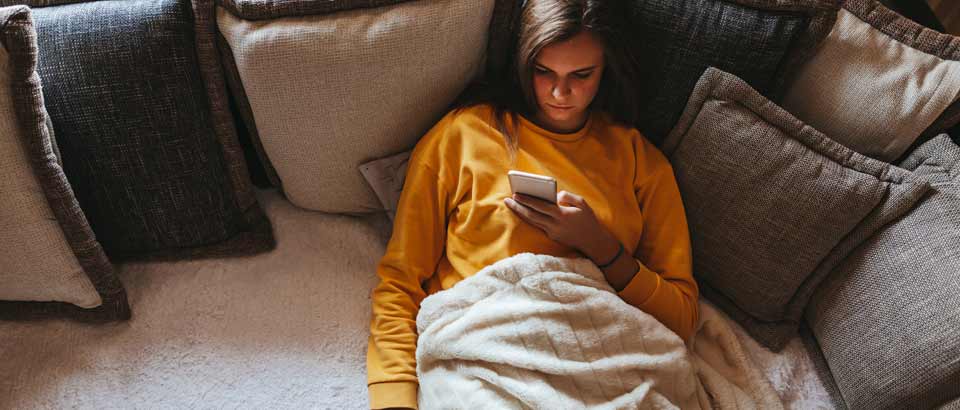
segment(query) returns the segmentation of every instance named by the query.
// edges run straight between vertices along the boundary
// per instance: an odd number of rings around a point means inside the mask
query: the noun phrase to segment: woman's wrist
[[[618,253],[622,253],[620,249],[622,245],[621,242],[611,235],[605,235],[602,240],[591,243],[583,252],[589,259],[599,266],[602,265],[610,265],[616,262],[616,259],[619,259]]]
[[[614,263],[618,261],[625,250],[623,245],[619,243],[618,249],[616,254],[608,259],[604,262],[596,262],[597,266],[601,269],[605,269],[610,267],[614,265]]]
[[[622,244],[617,238],[612,235],[608,235],[603,239],[598,241],[594,241],[588,249],[581,250],[584,255],[596,264],[603,274],[608,283],[618,292],[624,289],[638,272],[639,268],[632,258],[625,249],[621,250]]]

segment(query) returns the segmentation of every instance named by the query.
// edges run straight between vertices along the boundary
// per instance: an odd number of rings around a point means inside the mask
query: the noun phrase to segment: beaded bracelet
[[[624,247],[622,243],[620,243],[619,249],[617,253],[610,261],[606,263],[601,265],[597,265],[599,269],[603,269],[608,267],[614,263],[620,256],[624,251]]]

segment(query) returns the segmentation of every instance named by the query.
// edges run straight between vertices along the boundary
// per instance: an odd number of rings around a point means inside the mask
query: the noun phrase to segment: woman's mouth
[[[568,110],[574,108],[573,106],[558,106],[550,104],[547,105],[558,110]]]

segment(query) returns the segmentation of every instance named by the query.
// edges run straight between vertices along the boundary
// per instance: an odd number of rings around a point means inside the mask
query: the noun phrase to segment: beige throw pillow
[[[805,122],[844,145],[862,154],[888,162],[896,160],[923,134],[939,132],[959,119],[939,118],[960,97],[960,43],[960,38],[938,33],[920,26],[893,12],[872,0],[848,0],[840,12],[836,25],[816,53],[801,69],[783,101],[783,107]],[[926,132],[936,122],[935,128]]]
[[[289,201],[302,208],[335,213],[369,213],[383,210],[374,192],[367,186],[357,167],[366,161],[410,148],[447,110],[450,103],[484,69],[488,31],[495,3],[491,0],[440,0],[406,2],[389,6],[325,14],[252,21],[240,19],[221,7],[218,11],[218,25],[235,59],[236,67],[251,108],[262,148],[273,166]]]

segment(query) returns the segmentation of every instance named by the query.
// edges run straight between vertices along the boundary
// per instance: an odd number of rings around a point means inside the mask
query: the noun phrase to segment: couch
[[[0,256],[9,274],[0,276],[0,366],[0,408],[368,408],[365,361],[370,322],[370,290],[377,284],[376,266],[388,243],[408,152],[472,80],[502,76],[507,66],[522,2],[505,0],[364,0],[275,2],[264,0],[3,0],[5,61],[16,93],[8,122],[24,142],[21,164],[10,175],[36,175],[36,184],[10,187],[11,192],[32,192],[0,217],[14,246]],[[940,361],[917,371],[908,348],[897,351],[894,364],[923,380],[905,391],[902,374],[889,373],[889,395],[872,395],[863,371],[850,363],[846,334],[834,325],[857,315],[844,307],[864,291],[851,278],[877,256],[868,253],[902,222],[954,207],[929,204],[929,188],[955,184],[936,170],[944,165],[911,154],[941,155],[960,139],[960,89],[945,86],[933,91],[922,121],[896,129],[879,149],[799,103],[810,98],[791,86],[819,75],[801,67],[817,59],[843,15],[877,17],[888,36],[911,34],[934,45],[915,45],[923,54],[945,53],[935,61],[946,76],[959,75],[960,40],[897,19],[894,12],[868,0],[759,0],[664,2],[637,0],[628,2],[636,55],[648,56],[639,95],[658,107],[643,112],[637,126],[672,158],[683,191],[697,188],[690,146],[695,130],[674,125],[696,123],[694,106],[709,76],[724,70],[758,93],[746,99],[785,105],[803,138],[848,138],[840,152],[887,179],[891,173],[936,175],[913,184],[912,199],[899,201],[901,211],[860,230],[862,236],[828,246],[835,263],[799,278],[795,311],[767,320],[719,270],[702,273],[704,300],[725,312],[739,339],[788,408],[960,407],[960,374],[953,370],[960,345],[941,344]],[[940,266],[956,266],[957,252],[937,247]],[[698,21],[709,29],[742,34],[728,38],[689,29]],[[868,351],[860,355],[864,363],[891,358]],[[691,230],[714,219],[691,217]],[[711,11],[737,18],[706,21]],[[944,330],[959,329],[960,322],[946,318]],[[945,288],[960,280],[940,273]],[[719,255],[697,250],[700,261]]]

